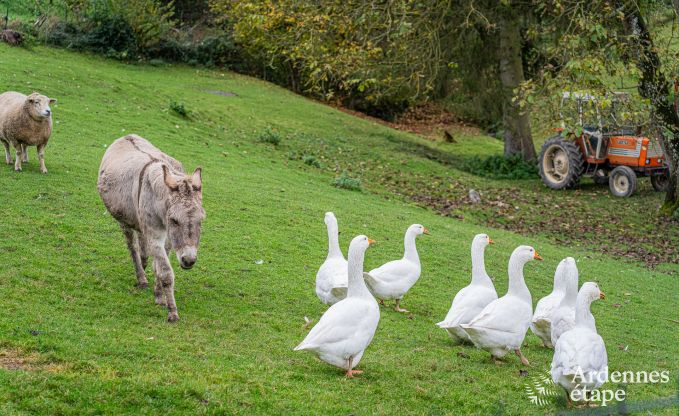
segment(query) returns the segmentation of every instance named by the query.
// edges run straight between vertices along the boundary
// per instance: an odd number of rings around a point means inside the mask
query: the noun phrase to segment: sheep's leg
[[[23,163],[27,163],[29,162],[28,153],[28,149],[27,151],[28,146],[24,144],[21,145],[22,149],[22,161]]]
[[[135,231],[125,225],[121,224],[121,227],[126,239],[127,246],[131,256],[135,269],[135,273],[138,281],[137,285],[140,289],[144,289],[148,288],[148,282],[145,273],[144,269],[142,266],[141,258],[139,252],[139,247],[137,239],[135,237]]]
[[[46,145],[47,144],[41,144],[37,146],[37,151],[40,164],[40,169],[41,173],[45,174],[48,172],[45,165],[44,157],[44,153]]]
[[[164,246],[154,241],[151,253],[153,257],[153,268],[156,278],[162,286],[162,290],[164,294],[168,311],[168,322],[174,322],[180,319],[178,314],[174,296],[174,274]]]
[[[15,164],[14,162],[15,171],[20,172],[22,171],[21,161],[22,147],[20,143],[14,141],[13,146],[15,149]]]
[[[9,143],[8,142],[4,140],[0,140],[2,143],[4,147],[5,151],[6,163],[7,165],[11,165],[13,162],[11,155]]]

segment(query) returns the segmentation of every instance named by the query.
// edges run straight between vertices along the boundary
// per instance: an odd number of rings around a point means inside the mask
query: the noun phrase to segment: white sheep
[[[44,160],[44,150],[51,135],[52,130],[51,105],[57,101],[35,92],[28,96],[15,92],[6,92],[0,95],[0,140],[5,148],[6,164],[12,164],[12,159],[10,151],[10,144],[16,149],[16,156],[14,166],[16,171],[22,171],[21,163],[28,162],[27,146],[37,146],[37,150],[41,173],[47,173]]]

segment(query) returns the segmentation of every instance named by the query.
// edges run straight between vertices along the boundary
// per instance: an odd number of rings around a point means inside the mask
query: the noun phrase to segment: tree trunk
[[[670,215],[679,211],[679,194],[676,187],[679,182],[679,116],[670,99],[670,84],[661,70],[661,63],[654,46],[652,38],[644,20],[638,8],[633,5],[627,5],[624,22],[624,28],[636,48],[636,64],[641,73],[640,81],[638,89],[641,96],[650,100],[663,128],[670,134],[665,134],[662,142],[670,169],[670,185],[666,195],[664,203],[661,209],[661,214]],[[673,1],[676,7],[678,2]]]
[[[521,111],[519,107],[513,102],[514,91],[524,79],[521,50],[520,17],[508,9],[499,18],[499,54],[500,76],[502,87],[503,115],[504,141],[504,156],[522,155],[523,159],[527,161],[536,161],[536,155],[531,133],[530,122],[528,114]]]

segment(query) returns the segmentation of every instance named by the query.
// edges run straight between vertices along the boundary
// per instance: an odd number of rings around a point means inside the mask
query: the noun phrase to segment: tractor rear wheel
[[[623,197],[630,197],[635,191],[637,180],[636,174],[629,166],[618,166],[612,170],[609,176],[609,187],[610,191],[614,196]]]
[[[542,146],[539,158],[539,170],[543,183],[550,188],[555,189],[566,189],[575,186],[579,181],[584,169],[584,162],[583,157],[578,147],[575,142],[567,140],[562,136],[558,135],[548,139]]]
[[[662,174],[658,175],[652,175],[650,179],[653,187],[655,191],[660,192],[667,192],[669,188],[669,176],[666,174]]]

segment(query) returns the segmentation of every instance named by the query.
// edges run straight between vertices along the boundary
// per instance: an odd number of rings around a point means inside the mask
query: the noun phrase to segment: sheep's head
[[[50,105],[56,102],[56,100],[34,92],[27,97],[24,105],[30,116],[32,118],[37,121],[41,121],[50,117],[51,115],[51,109]]]

